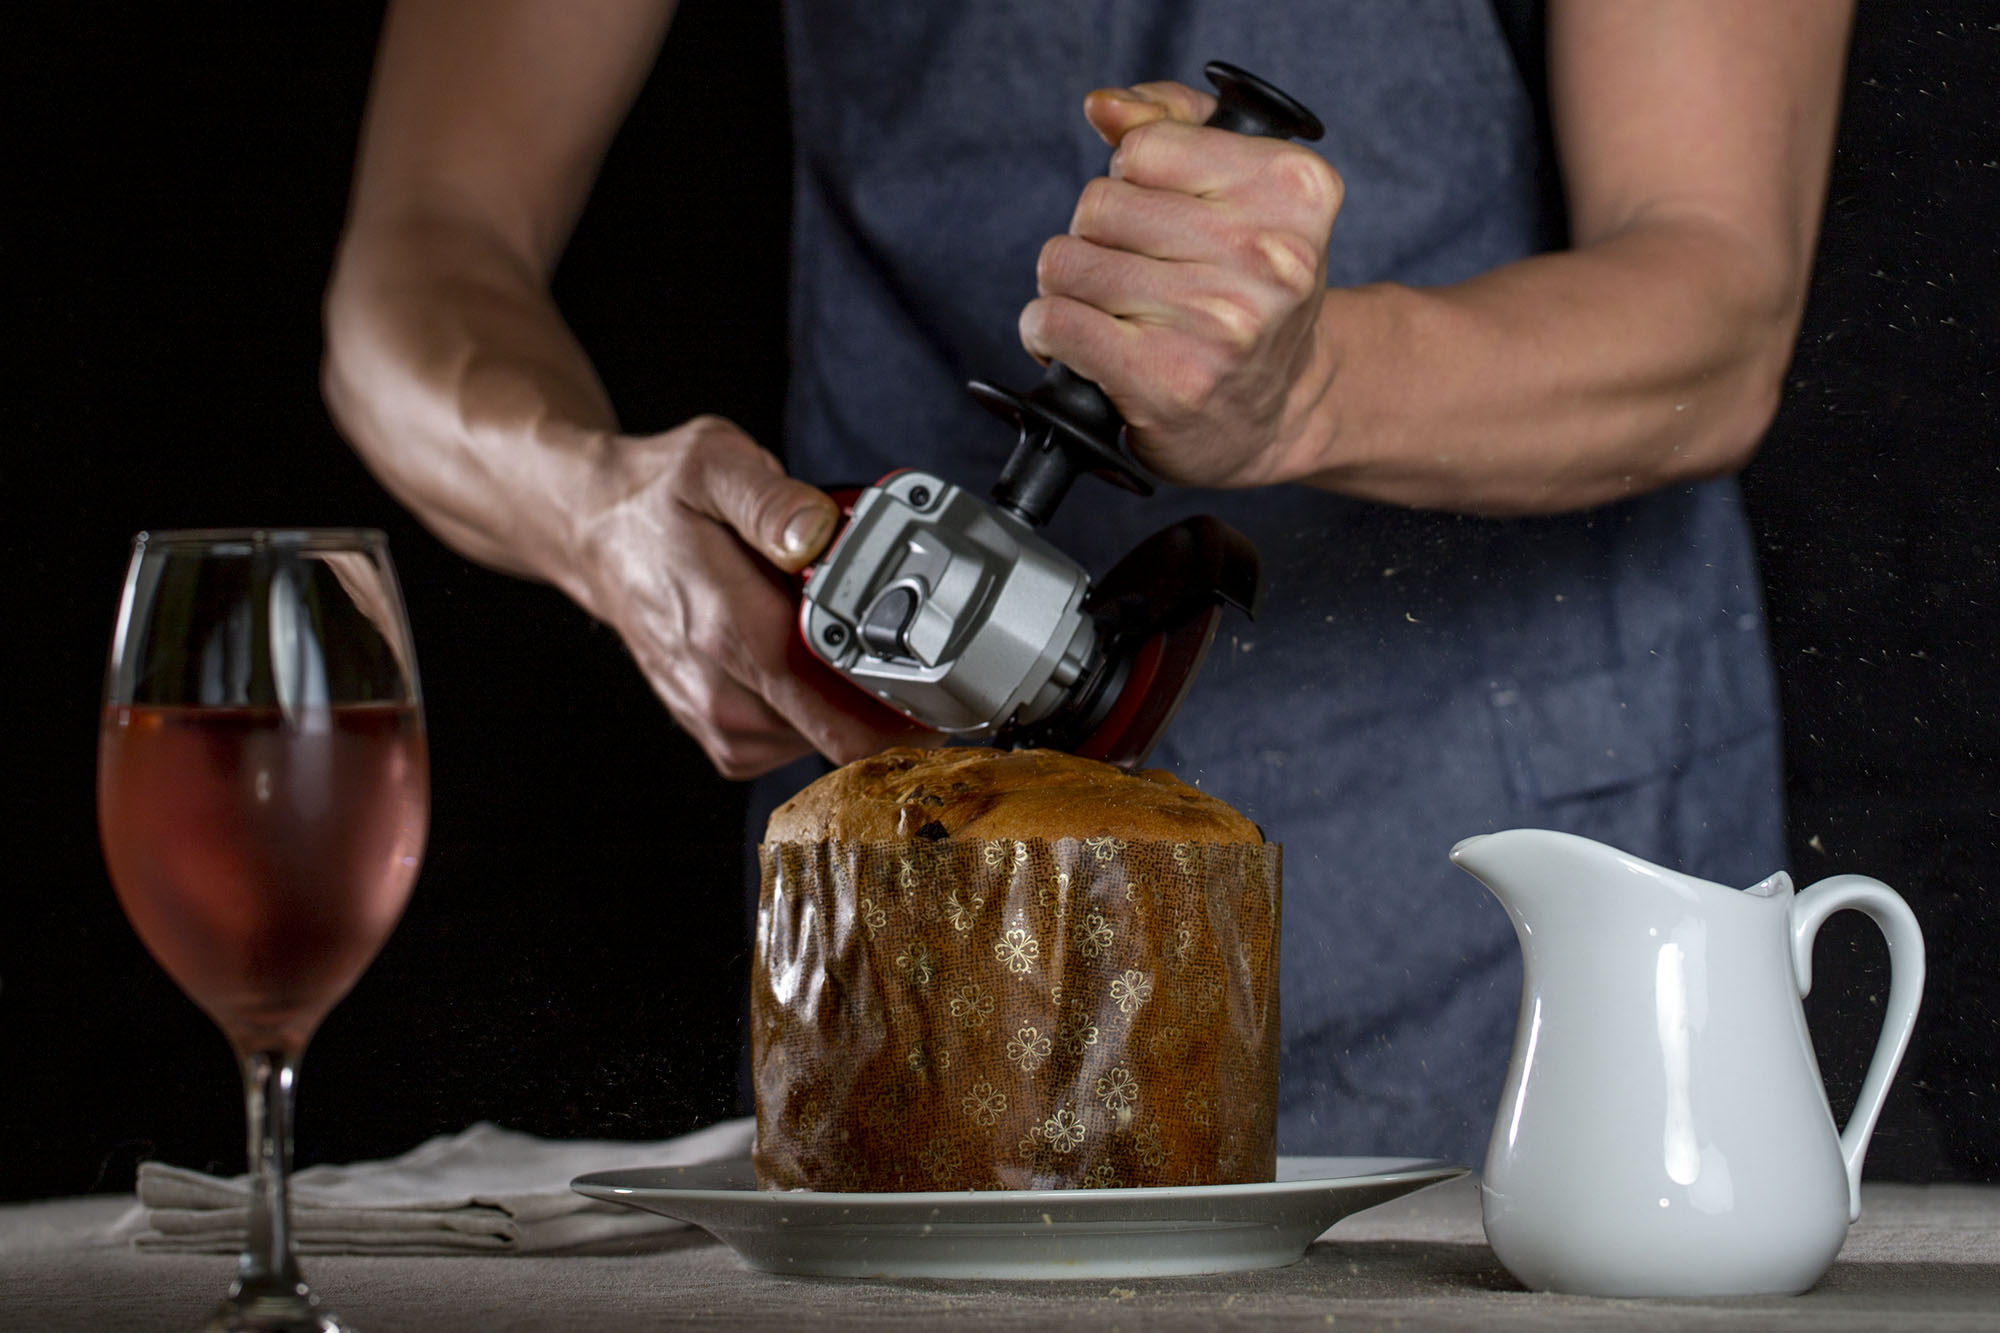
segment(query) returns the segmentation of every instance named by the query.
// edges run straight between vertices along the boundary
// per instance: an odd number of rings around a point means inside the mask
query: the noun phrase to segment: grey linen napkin
[[[382,1161],[315,1166],[292,1175],[294,1240],[300,1253],[399,1255],[471,1253],[540,1253],[613,1244],[686,1225],[651,1213],[586,1198],[568,1188],[572,1177],[600,1170],[703,1162],[748,1155],[754,1120],[728,1120],[677,1138],[660,1141],[547,1140],[481,1122],[458,1134],[434,1138],[399,1157]],[[243,1246],[248,1210],[248,1177],[224,1179],[153,1161],[139,1167],[132,1234],[141,1249],[177,1252],[236,1252]]]

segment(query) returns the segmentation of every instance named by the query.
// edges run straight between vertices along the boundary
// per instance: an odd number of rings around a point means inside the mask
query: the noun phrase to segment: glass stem
[[[311,1298],[298,1269],[292,1242],[289,1183],[292,1154],[292,1122],[296,1056],[274,1050],[245,1053],[241,1060],[245,1095],[250,1183],[248,1238],[231,1295],[239,1303],[307,1306]]]

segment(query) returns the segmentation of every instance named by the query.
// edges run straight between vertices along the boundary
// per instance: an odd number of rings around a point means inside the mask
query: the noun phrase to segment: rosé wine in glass
[[[298,1056],[321,1019],[357,980],[394,927],[407,900],[422,851],[429,795],[422,723],[412,706],[361,704],[328,708],[324,729],[290,728],[277,708],[107,707],[99,740],[99,802],[104,850],[118,896],[139,937],[181,988],[215,1020],[237,1049],[271,1049]]]

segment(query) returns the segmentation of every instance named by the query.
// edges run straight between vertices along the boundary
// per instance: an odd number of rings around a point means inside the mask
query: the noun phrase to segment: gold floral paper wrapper
[[[752,978],[752,1063],[758,1122],[753,1164],[763,1189],[890,1191],[1197,1185],[1270,1181],[1275,1165],[1281,852],[1279,846],[1067,840],[765,844],[760,850],[762,881]]]

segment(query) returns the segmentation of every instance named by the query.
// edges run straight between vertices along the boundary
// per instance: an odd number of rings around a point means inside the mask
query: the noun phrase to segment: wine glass
[[[410,634],[383,533],[366,530],[245,530],[143,532],[135,538],[115,629],[99,735],[98,800],[100,835],[114,889],[137,935],[176,982],[220,1026],[240,1059],[246,1103],[251,1191],[247,1244],[228,1296],[206,1330],[340,1330],[339,1320],[320,1309],[300,1276],[292,1244],[288,1192],[294,1079],[300,1057],[315,1028],[371,962],[405,907],[421,858],[428,823],[428,757]]]

